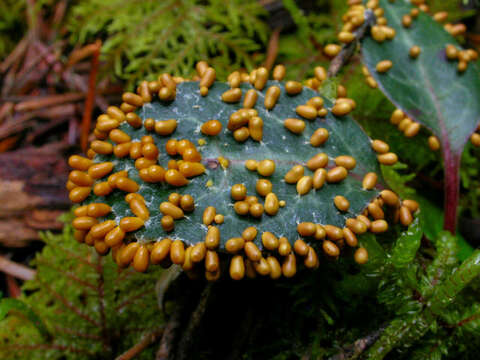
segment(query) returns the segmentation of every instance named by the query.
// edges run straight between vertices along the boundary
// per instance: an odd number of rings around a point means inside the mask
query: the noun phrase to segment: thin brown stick
[[[78,93],[68,93],[62,94],[51,95],[44,97],[40,97],[34,96],[30,97],[30,100],[23,101],[15,105],[15,111],[22,112],[30,111],[40,109],[47,107],[58,105],[65,103],[69,103],[78,101],[84,98],[86,94]]]
[[[279,42],[279,38],[282,28],[283,27],[278,27],[276,28],[275,28],[270,37],[268,45],[266,54],[265,67],[266,67],[268,71],[270,71],[275,63],[278,53]]]
[[[73,73],[69,70],[62,72],[62,78],[65,82],[68,87],[72,89],[76,89],[84,93],[88,93],[88,81],[81,75],[77,73]],[[100,96],[100,92],[97,90],[95,100],[96,106],[100,108],[104,113],[109,106],[109,102],[102,96]],[[120,96],[115,98],[114,102],[117,102],[121,100]],[[124,89],[122,88],[117,92],[120,93]],[[88,67],[90,69],[90,63]]]
[[[101,41],[97,40],[96,44],[97,48],[93,53],[91,70],[89,77],[89,87],[85,103],[85,107],[82,122],[80,144],[83,151],[86,152],[87,148],[88,137],[90,132],[91,123],[91,119],[95,97],[96,81],[98,71],[99,63],[99,58],[101,46]]]
[[[4,139],[0,140],[0,153],[2,153],[8,151],[14,147],[19,139],[20,136],[18,135]]]
[[[69,58],[66,65],[66,69],[70,68],[70,67],[84,59],[90,56],[94,56],[95,52],[99,51],[98,50],[98,44],[96,43],[92,43],[94,44],[89,44],[81,48],[73,50],[69,57]]]
[[[0,105],[0,123],[1,125],[6,117],[7,119],[13,115],[14,103],[12,102],[7,101]]]
[[[58,118],[66,118],[73,115],[74,108],[64,105],[60,105],[41,110],[32,111],[16,117],[10,121],[6,122],[0,126],[0,139],[7,137],[25,129],[30,126],[29,123],[36,118],[51,118],[49,119]]]
[[[8,292],[9,297],[14,298],[19,298],[21,295],[21,290],[15,278],[12,276],[8,274],[6,276],[6,280]]]
[[[51,66],[58,61],[58,54],[56,53],[56,49],[61,47],[64,41],[60,41],[58,42],[47,46],[41,43],[35,43],[37,50],[32,51],[32,55],[27,54],[23,65],[19,72],[15,74],[14,82],[10,84],[11,86],[3,90],[3,96],[10,92],[14,91],[22,93],[25,86],[30,82],[36,82],[48,73]],[[35,47],[33,43],[31,47]]]
[[[16,75],[21,63],[21,59],[17,59],[10,67],[3,78],[1,91],[1,95],[4,96],[9,93],[14,84],[16,79]]]
[[[38,126],[36,126],[34,131],[28,135],[25,141],[25,145],[33,142],[38,138],[58,127],[64,123],[69,122],[70,118],[66,116],[53,119],[48,123]],[[74,104],[66,104],[64,106],[72,108],[71,114],[75,113],[75,108]]]
[[[15,262],[10,260],[5,257],[0,255],[0,271],[1,271],[14,277],[21,280],[30,280],[34,278],[36,274],[36,271],[24,265]]]
[[[50,24],[47,29],[48,33],[48,37],[50,41],[54,40],[55,36],[58,36],[58,31],[61,25],[66,13],[67,9],[67,5],[68,5],[66,0],[62,0],[58,2],[59,3],[55,6],[55,10],[50,22]]]
[[[18,61],[20,57],[24,54],[27,48],[29,41],[28,33],[17,45],[15,48],[0,65],[0,73],[4,73],[11,65]]]
[[[139,342],[132,347],[128,350],[116,358],[116,360],[128,360],[132,359],[150,345],[159,339],[163,335],[164,329],[163,327],[156,330],[151,333],[144,335]]]

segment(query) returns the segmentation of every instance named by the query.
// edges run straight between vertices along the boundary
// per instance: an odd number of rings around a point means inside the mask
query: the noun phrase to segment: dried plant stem
[[[275,28],[270,37],[267,49],[265,64],[265,68],[270,71],[272,69],[278,54],[279,38],[282,28],[280,27],[276,27],[278,28]]]
[[[28,267],[18,263],[12,261],[8,259],[3,256],[0,256],[0,271],[1,271],[14,277],[21,280],[30,280],[35,277],[36,271],[31,269]]]
[[[65,94],[52,95],[41,98],[34,96],[32,100],[27,100],[19,103],[15,105],[15,111],[23,112],[28,111],[40,109],[44,109],[46,107],[79,101],[85,97],[85,95],[81,93],[69,93]]]
[[[444,210],[445,214],[444,221],[444,229],[455,235],[456,231],[457,217],[457,212],[459,197],[460,176],[459,172],[460,166],[460,155],[454,154],[446,148],[443,155],[444,157],[445,179],[444,190]]]
[[[140,341],[128,350],[116,358],[116,360],[129,360],[134,358],[146,348],[157,340],[161,336],[163,335],[164,331],[163,327],[148,334],[143,336]]]
[[[101,46],[101,42],[99,39],[96,43],[97,49],[93,53],[91,65],[91,69],[89,77],[89,86],[87,95],[85,103],[85,107],[83,116],[82,121],[82,126],[80,142],[81,148],[85,152],[87,148],[88,138],[90,131],[91,123],[91,119],[95,97],[96,80],[98,71],[99,63],[99,58]]]

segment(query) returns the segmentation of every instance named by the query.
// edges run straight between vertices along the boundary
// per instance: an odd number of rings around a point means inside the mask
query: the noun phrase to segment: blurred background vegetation
[[[55,200],[45,204],[45,211],[67,211],[69,205],[63,187],[66,176],[65,157],[70,153],[78,151],[84,96],[80,95],[59,102],[57,112],[44,112],[44,103],[26,106],[24,102],[58,95],[86,93],[92,69],[90,59],[101,39],[94,118],[110,103],[119,103],[122,89],[133,89],[141,79],[152,79],[165,72],[188,78],[194,74],[194,63],[207,59],[223,81],[231,71],[281,63],[287,65],[287,79],[304,80],[313,75],[313,66],[329,66],[321,50],[324,45],[335,41],[346,6],[346,0],[209,0],[71,0],[2,0],[0,4],[0,75],[2,80],[0,112],[0,150],[3,160],[41,148],[57,158],[54,173],[61,187]],[[425,233],[407,265],[400,269],[392,264],[394,241],[400,235],[396,229],[377,239],[367,237],[363,240],[371,255],[370,263],[360,270],[346,257],[337,263],[326,262],[316,273],[301,273],[292,281],[217,285],[215,304],[220,304],[218,313],[205,315],[206,320],[218,325],[220,319],[231,319],[218,330],[198,335],[199,340],[191,346],[198,358],[226,358],[243,346],[245,358],[266,359],[341,359],[359,354],[378,338],[391,319],[421,311],[425,280],[438,273],[437,282],[447,277],[471,252],[475,239],[471,237],[457,248],[450,239],[439,241],[442,224],[442,166],[440,156],[428,149],[426,129],[413,139],[406,139],[389,120],[394,107],[379,91],[365,86],[358,56],[323,90],[332,97],[336,84],[343,84],[358,105],[353,115],[371,137],[386,140],[402,162],[393,169],[383,172],[393,189],[420,202]],[[33,235],[13,244],[1,238],[3,258],[35,268],[36,276],[14,277],[7,266],[1,289],[5,297],[18,298],[34,315],[19,309],[0,322],[0,359],[112,359],[139,343],[146,347],[139,358],[152,359],[158,346],[152,346],[162,335],[164,319],[157,302],[163,291],[155,281],[166,276],[161,270],[147,274],[119,273],[109,257],[102,259],[74,241],[69,226],[51,221],[33,230],[57,230],[56,234],[44,233],[40,240]],[[389,358],[404,359],[477,358],[476,348],[480,343],[480,282],[476,282],[462,292],[459,302],[428,326],[428,333],[421,343],[411,340],[391,354]],[[468,144],[462,159],[462,216],[478,220],[480,213],[480,150]],[[448,10],[450,22],[464,21],[469,28],[463,43],[478,49],[480,32],[474,1],[436,0],[429,3],[432,12]],[[259,322],[252,333],[246,334],[241,325],[246,322]],[[239,311],[234,314],[222,308],[221,304],[235,305]],[[238,336],[243,342],[228,348],[232,336]],[[0,161],[0,180],[9,169]],[[200,298],[196,295],[181,309],[189,308]],[[8,219],[11,228],[11,215],[0,212],[0,219]],[[22,222],[32,214],[30,206],[22,216]],[[18,279],[27,280],[20,288]]]

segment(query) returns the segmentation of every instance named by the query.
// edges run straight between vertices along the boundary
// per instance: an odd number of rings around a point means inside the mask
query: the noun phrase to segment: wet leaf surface
[[[407,1],[401,0],[392,3],[385,0],[380,0],[380,5],[384,10],[384,15],[388,22],[388,26],[395,29],[396,35],[393,40],[380,43],[368,35],[362,42],[362,59],[383,92],[396,106],[404,111],[409,117],[430,129],[440,140],[445,151],[455,154],[460,154],[464,145],[480,120],[480,104],[478,100],[480,92],[480,74],[476,62],[469,62],[467,70],[462,74],[457,71],[458,61],[448,60],[445,53],[446,44],[453,44],[460,50],[459,43],[430,16],[421,11],[410,27],[405,29],[402,24],[402,17],[410,12],[412,7]],[[391,60],[394,66],[385,73],[378,73],[375,68],[377,63],[383,60]],[[414,60],[409,55],[409,49],[415,45],[421,47],[421,54]]]
[[[166,168],[168,160],[173,159],[165,151],[165,144],[168,139],[190,139],[202,154],[202,161],[207,169],[206,173],[192,179],[187,186],[176,188],[164,183],[151,184],[142,182],[131,158],[119,159],[112,156],[97,156],[94,162],[111,161],[115,163],[114,172],[127,169],[130,177],[141,184],[139,192],[145,199],[150,213],[150,219],[134,235],[139,241],[150,241],[167,237],[184,240],[188,244],[193,244],[204,240],[207,228],[202,222],[203,210],[209,206],[214,206],[218,214],[224,214],[224,223],[218,226],[221,232],[221,248],[228,238],[239,237],[247,226],[256,226],[259,231],[255,242],[261,248],[261,233],[268,230],[278,236],[286,236],[292,243],[298,238],[296,223],[306,221],[343,227],[346,219],[358,215],[383,187],[376,155],[371,148],[369,138],[351,117],[336,118],[330,112],[326,118],[318,118],[313,121],[305,120],[306,128],[302,135],[291,134],[283,125],[284,118],[299,117],[295,112],[296,106],[303,104],[318,93],[306,88],[298,96],[287,96],[281,83],[271,80],[259,95],[256,108],[264,123],[262,143],[249,139],[244,143],[238,143],[226,128],[230,115],[241,107],[242,102],[235,104],[227,104],[220,100],[221,94],[229,88],[227,84],[215,83],[206,97],[200,97],[197,82],[185,82],[178,85],[176,99],[168,105],[157,101],[144,105],[137,113],[144,119],[151,118],[156,120],[177,119],[178,125],[172,136],[164,137],[151,133],[160,151],[157,163]],[[264,214],[259,220],[249,216],[240,216],[235,213],[230,193],[231,186],[242,182],[248,189],[247,195],[258,196],[260,203],[265,201],[255,191],[256,181],[263,177],[246,169],[243,162],[248,159],[273,159],[276,165],[275,173],[269,178],[273,185],[273,191],[280,200],[285,200],[286,204],[274,217]],[[334,158],[340,155],[350,155],[356,158],[356,166],[345,180],[338,184],[326,184],[320,189],[299,197],[295,184],[286,184],[282,178],[290,168],[297,164],[303,164],[319,152],[326,152],[329,157],[328,169],[334,167]],[[175,229],[170,233],[165,232],[160,225],[162,215],[159,210],[160,203],[166,201],[171,192],[192,195],[195,200],[195,210],[183,219],[175,221]],[[112,205],[114,217],[118,222],[124,216],[134,216],[124,198],[126,193],[116,190],[105,198],[90,197],[86,202],[104,201]],[[266,89],[272,85],[280,85],[282,93],[274,109],[268,112],[263,105]],[[222,132],[217,136],[211,137],[203,135],[199,128],[206,120],[217,119],[223,124]],[[319,147],[312,147],[309,143],[310,136],[319,126],[328,129],[330,136],[326,143]],[[362,189],[361,182],[366,172],[375,172],[380,175],[377,189],[367,191]],[[350,201],[350,210],[343,214],[334,207],[333,198],[340,193]],[[143,127],[137,130],[124,123],[119,127],[131,136],[133,141],[138,141],[148,132]],[[225,170],[218,162],[219,156],[228,159],[229,165]],[[206,140],[205,146],[199,146],[197,142],[201,138]],[[332,103],[325,99],[325,107],[331,109]],[[314,174],[305,167],[305,176]],[[251,85],[242,85],[243,90],[248,89]],[[209,187],[205,184],[211,180],[213,185]]]

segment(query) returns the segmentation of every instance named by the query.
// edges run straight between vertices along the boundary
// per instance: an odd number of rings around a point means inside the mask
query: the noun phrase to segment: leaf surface
[[[391,254],[391,260],[393,264],[396,268],[402,268],[406,266],[413,261],[420,246],[423,233],[423,226],[421,222],[422,218],[421,216],[416,216],[413,221],[408,228],[401,232],[399,237],[396,242]]]
[[[393,40],[380,43],[369,36],[364,39],[362,45],[362,59],[380,88],[391,101],[411,118],[427,127],[439,138],[444,150],[454,154],[461,154],[464,145],[480,120],[480,75],[476,62],[469,62],[467,70],[463,73],[457,72],[457,62],[446,59],[445,48],[448,43],[460,48],[456,40],[448,33],[430,16],[421,11],[410,27],[405,29],[402,24],[402,17],[410,12],[412,7],[406,0],[399,0],[392,3],[385,0],[380,0],[380,5],[383,9],[389,26],[395,29],[396,35]],[[391,60],[394,66],[385,73],[377,73],[376,64],[383,60]],[[415,45],[421,47],[421,53],[416,60],[409,57],[409,49]]]
[[[230,88],[227,84],[215,83],[206,97],[200,96],[197,82],[185,82],[178,84],[176,98],[172,103],[166,104],[156,100],[143,106],[138,112],[142,119],[152,118],[156,120],[177,119],[179,125],[171,137],[164,137],[146,131],[144,127],[137,130],[124,123],[120,128],[129,134],[133,141],[139,141],[143,135],[152,135],[160,151],[157,163],[166,168],[168,160],[173,159],[165,151],[165,144],[168,139],[190,139],[202,154],[202,161],[207,169],[206,173],[192,179],[187,186],[176,188],[164,183],[145,183],[139,177],[132,158],[119,159],[112,156],[97,156],[95,162],[112,160],[115,164],[114,172],[127,169],[130,177],[142,185],[139,192],[145,199],[150,213],[150,218],[143,228],[134,233],[135,238],[144,241],[158,240],[166,236],[193,244],[204,240],[207,228],[202,222],[203,210],[209,206],[215,206],[217,213],[224,215],[224,223],[219,226],[222,244],[231,237],[238,237],[247,226],[256,226],[259,232],[255,241],[261,248],[261,232],[269,231],[278,236],[285,236],[293,243],[298,237],[296,227],[299,222],[309,221],[322,224],[330,224],[343,227],[347,218],[358,215],[384,186],[375,154],[371,148],[369,138],[351,117],[336,118],[330,111],[325,119],[317,117],[314,121],[305,120],[307,129],[300,135],[290,133],[282,123],[287,118],[299,118],[294,109],[319,94],[305,87],[298,96],[289,96],[285,93],[283,84],[270,80],[264,90],[258,93],[256,109],[263,120],[263,142],[256,142],[250,138],[244,143],[238,143],[226,128],[230,115],[241,107],[243,100],[237,104],[228,104],[221,101],[221,94]],[[244,164],[246,159],[273,159],[276,165],[275,173],[269,179],[273,185],[273,191],[280,200],[285,200],[286,204],[275,216],[263,215],[261,219],[236,215],[230,193],[231,186],[242,182],[247,188],[247,195],[257,195],[262,204],[264,199],[255,192],[256,181],[261,178],[258,173],[247,170]],[[304,164],[318,152],[325,152],[329,157],[328,169],[334,167],[334,158],[340,155],[352,155],[356,160],[356,166],[345,180],[337,184],[325,184],[323,188],[299,197],[295,184],[286,184],[283,179],[287,171],[296,164]],[[160,203],[166,201],[171,192],[192,195],[195,200],[195,211],[186,214],[186,218],[175,221],[175,230],[167,234],[160,225],[162,215],[159,210]],[[112,205],[115,220],[133,214],[124,199],[125,193],[117,190],[103,200]],[[273,85],[281,86],[282,93],[274,109],[269,111],[263,106],[266,89]],[[201,125],[210,119],[218,119],[224,127],[219,136],[207,137],[200,132]],[[319,147],[312,147],[309,143],[310,136],[319,127],[325,127],[331,134],[325,144]],[[363,177],[367,172],[376,172],[380,178],[377,188],[369,191],[363,190],[361,184]],[[350,202],[349,212],[342,213],[335,208],[333,198],[337,195],[344,195]],[[225,170],[218,162],[219,156],[229,160],[229,165]],[[200,138],[207,140],[205,146],[197,146]],[[324,98],[326,107],[330,110],[332,103]],[[249,85],[241,85],[244,91],[253,87]],[[305,167],[305,176],[314,174]],[[92,196],[86,202],[100,201]],[[213,186],[206,185],[211,180]]]

